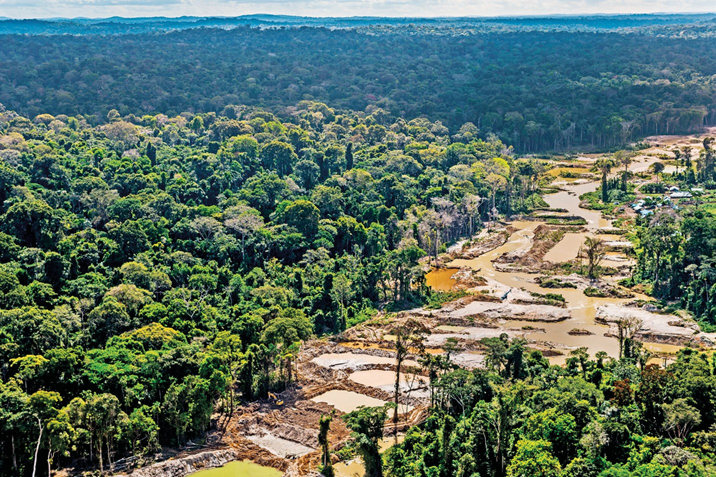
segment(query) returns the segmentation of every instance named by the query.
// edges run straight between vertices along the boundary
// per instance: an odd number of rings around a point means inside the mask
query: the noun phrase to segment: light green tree
[[[517,450],[507,469],[507,477],[559,477],[561,472],[561,467],[559,462],[555,456],[551,453],[552,447],[550,442],[543,440],[520,440],[517,444]]]

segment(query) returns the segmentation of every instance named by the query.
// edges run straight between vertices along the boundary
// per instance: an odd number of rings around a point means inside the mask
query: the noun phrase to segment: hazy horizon
[[[322,17],[395,17],[424,18],[528,16],[582,15],[647,14],[688,14],[716,12],[712,0],[691,0],[677,4],[663,0],[652,1],[588,0],[537,0],[521,1],[507,0],[495,2],[484,0],[475,1],[457,0],[359,0],[351,1],[329,0],[301,0],[293,1],[271,0],[261,2],[253,0],[215,0],[207,2],[192,0],[78,0],[72,1],[0,0],[0,17],[15,19],[99,19],[117,16],[126,18],[157,17],[175,18],[185,16],[208,17],[233,17],[245,15],[280,15]]]

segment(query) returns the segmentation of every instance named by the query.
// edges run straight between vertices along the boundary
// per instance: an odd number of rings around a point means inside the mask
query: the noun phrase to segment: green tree
[[[333,416],[328,414],[323,414],[320,419],[319,424],[318,442],[321,447],[321,472],[324,477],[333,477],[334,473],[331,460],[328,434],[330,429],[330,425]]]
[[[25,247],[38,247],[48,249],[52,249],[62,236],[63,228],[61,213],[59,210],[53,210],[48,204],[41,200],[31,200],[13,203],[2,218],[2,227],[9,234],[15,236]]]
[[[664,430],[678,443],[683,445],[692,428],[701,424],[701,416],[699,410],[688,404],[687,398],[678,398],[670,404],[665,404],[662,406],[664,410]]]
[[[293,150],[290,144],[280,141],[274,141],[265,145],[261,150],[261,162],[264,168],[268,170],[274,170],[282,177],[292,174],[294,166],[298,160],[298,157]]]
[[[651,171],[653,172],[656,177],[657,181],[657,183],[659,183],[660,175],[664,170],[665,169],[665,165],[661,162],[654,162],[650,167]]]
[[[421,322],[417,320],[410,319],[405,322],[396,326],[393,331],[395,338],[394,344],[396,352],[396,368],[394,390],[394,406],[393,413],[394,435],[397,445],[398,435],[399,409],[399,400],[401,388],[401,373],[403,364],[408,355],[412,352],[418,355],[424,350],[424,340],[429,331]]]
[[[43,439],[43,433],[45,432],[48,421],[54,420],[57,416],[58,411],[57,407],[61,401],[61,397],[59,393],[40,390],[31,395],[28,400],[29,414],[37,423],[39,430],[37,442],[35,446],[33,462],[33,477],[36,475],[40,447]],[[51,456],[48,455],[47,464],[49,473]]]
[[[320,175],[320,168],[313,161],[305,159],[298,162],[295,167],[294,171],[299,180],[300,185],[307,191],[311,190],[317,183]]]
[[[358,454],[362,457],[364,464],[366,477],[383,477],[382,460],[380,455],[379,440],[383,435],[383,429],[385,421],[387,417],[387,411],[385,407],[366,408],[361,406],[356,410],[343,416],[347,426],[352,430],[355,441]]]
[[[621,150],[615,153],[614,156],[615,165],[621,165],[625,168],[622,174],[622,191],[626,193],[627,191],[627,182],[629,174],[629,166],[633,161],[633,155],[627,151]]]
[[[597,279],[599,276],[599,265],[601,261],[606,254],[605,246],[603,240],[597,237],[587,237],[585,240],[583,249],[582,249],[584,257],[587,259],[587,276],[592,279]]]
[[[88,329],[91,341],[98,343],[103,343],[112,336],[127,330],[131,322],[126,306],[110,295],[104,299],[101,304],[92,310],[88,315]]]
[[[353,169],[354,164],[353,151],[353,144],[349,142],[346,148],[345,153],[346,171],[351,171],[349,170]]]
[[[283,219],[285,223],[295,228],[308,239],[313,238],[318,231],[318,223],[320,219],[320,211],[312,202],[305,200],[297,200],[288,205],[283,212]]]
[[[525,421],[522,430],[525,439],[533,441],[538,441],[542,440],[551,443],[554,455],[558,458],[561,464],[565,465],[571,461],[576,455],[578,436],[579,436],[576,422],[573,416],[566,413],[562,413],[553,407],[540,413],[533,414]]]
[[[507,477],[557,477],[561,475],[561,467],[558,460],[551,453],[552,446],[550,442],[543,440],[522,440],[517,443],[517,449],[515,455],[507,469]]]
[[[599,158],[595,163],[594,168],[599,171],[602,175],[601,180],[601,195],[603,204],[608,202],[608,175],[615,164],[613,159],[609,158]]]

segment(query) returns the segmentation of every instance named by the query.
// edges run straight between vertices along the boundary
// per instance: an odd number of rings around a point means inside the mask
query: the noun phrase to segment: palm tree
[[[584,244],[584,254],[588,261],[587,270],[587,274],[590,279],[594,279],[598,278],[598,268],[601,261],[606,253],[604,243],[604,241],[597,237],[587,237]]]
[[[622,183],[622,190],[627,193],[627,184],[628,172],[629,165],[633,162],[632,156],[629,152],[621,150],[623,151],[617,151],[614,156],[616,162],[624,166],[623,178]]]
[[[605,203],[608,201],[608,182],[607,184],[608,175],[615,163],[613,159],[604,157],[597,160],[594,167],[602,173],[602,202]]]

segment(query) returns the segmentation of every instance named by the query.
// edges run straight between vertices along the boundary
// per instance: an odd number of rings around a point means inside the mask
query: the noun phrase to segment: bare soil
[[[544,258],[548,251],[561,241],[565,234],[569,232],[581,232],[585,230],[580,227],[574,227],[552,226],[541,224],[535,230],[531,248],[524,254],[520,250],[513,252],[504,254],[497,258],[494,262],[495,269],[506,272],[538,273],[555,268],[555,264],[545,261]]]

